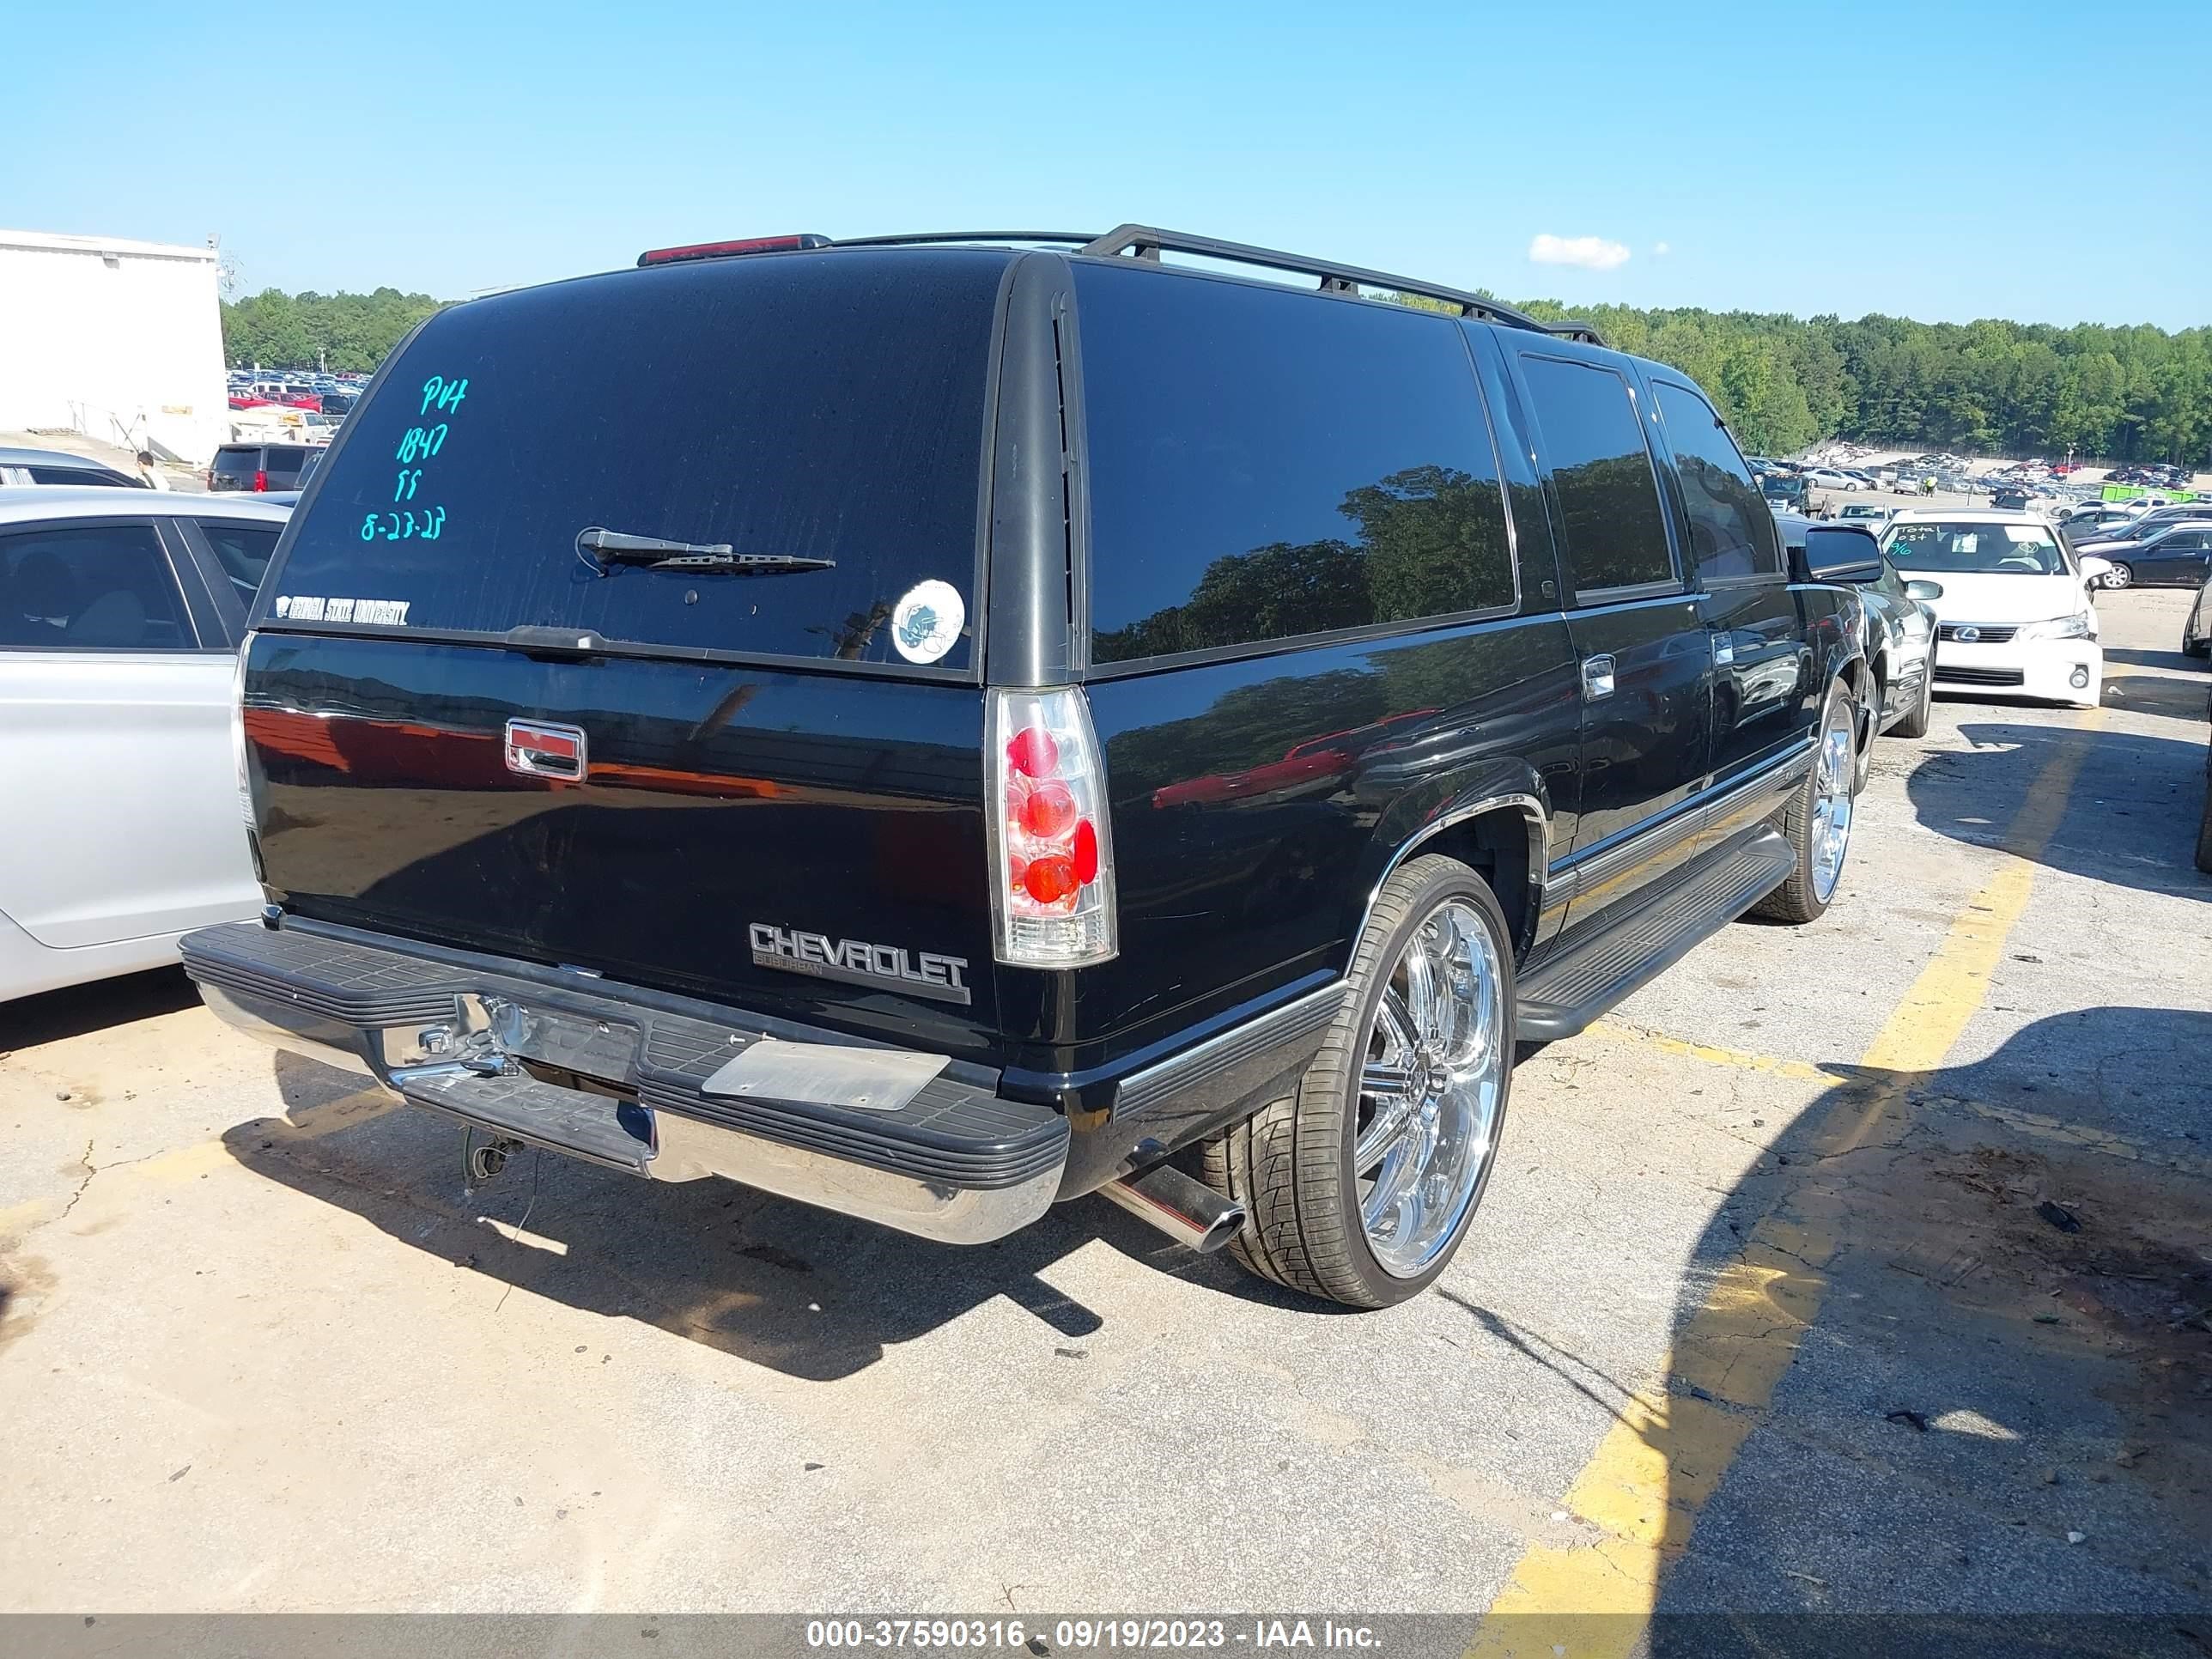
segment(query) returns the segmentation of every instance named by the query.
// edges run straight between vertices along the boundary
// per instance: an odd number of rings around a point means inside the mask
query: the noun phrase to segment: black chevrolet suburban
[[[185,940],[187,967],[221,1016],[275,1044],[355,1067],[461,1125],[477,1179],[530,1146],[656,1180],[721,1176],[945,1242],[990,1241],[1091,1191],[1289,1287],[1360,1307],[1396,1303],[1436,1279],[1464,1237],[1497,1158],[1516,1045],[1567,1036],[1747,909],[1807,922],[1828,906],[1847,850],[1867,678],[1857,598],[1790,556],[1713,404],[1686,377],[1469,293],[1211,240],[1131,226],[1104,235],[796,236],[659,251],[629,270],[499,295],[441,311],[396,349],[312,481],[261,591],[240,670],[236,758],[265,913]]]

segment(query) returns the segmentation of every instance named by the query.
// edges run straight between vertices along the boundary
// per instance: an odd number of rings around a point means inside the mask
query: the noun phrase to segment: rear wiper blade
[[[697,571],[724,571],[741,574],[766,574],[836,568],[835,559],[788,555],[740,554],[725,550],[653,559],[646,562],[650,568]]]
[[[637,563],[648,568],[693,571],[726,571],[734,574],[762,574],[834,568],[835,560],[796,555],[736,553],[729,544],[696,544],[612,531],[601,526],[590,526],[579,532],[576,541],[580,556],[599,570],[612,562]]]

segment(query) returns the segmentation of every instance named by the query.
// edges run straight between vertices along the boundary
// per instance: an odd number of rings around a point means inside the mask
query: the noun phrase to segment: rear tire
[[[1790,877],[1753,907],[1754,914],[1793,923],[1807,923],[1824,915],[1839,887],[1855,811],[1851,754],[1853,705],[1847,689],[1839,682],[1831,686],[1824,708],[1810,769],[1792,793],[1781,827],[1796,860]]]
[[[1482,877],[1456,860],[1431,854],[1411,860],[1385,882],[1355,950],[1344,1006],[1291,1097],[1272,1103],[1202,1148],[1201,1178],[1214,1190],[1243,1205],[1247,1221],[1230,1248],[1245,1268],[1280,1285],[1355,1308],[1375,1310],[1409,1299],[1441,1275],[1466,1236],[1495,1165],[1510,1088],[1516,1010],[1510,937],[1500,904]]]
[[[1932,659],[1923,668],[1920,687],[1913,708],[1899,719],[1892,729],[1898,736],[1911,738],[1923,738],[1928,733],[1932,710]]]

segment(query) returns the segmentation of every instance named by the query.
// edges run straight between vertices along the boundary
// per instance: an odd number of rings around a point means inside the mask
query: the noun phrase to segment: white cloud
[[[1594,236],[1565,238],[1541,233],[1533,239],[1527,256],[1532,263],[1576,266],[1595,270],[1609,270],[1629,260],[1632,253],[1626,245]]]
[[[1668,242],[1662,240],[1655,244],[1651,251],[1655,257],[1665,257],[1671,252],[1670,246]]]

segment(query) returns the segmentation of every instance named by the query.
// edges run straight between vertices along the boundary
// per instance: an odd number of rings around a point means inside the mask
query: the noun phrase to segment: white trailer
[[[103,238],[0,230],[0,429],[27,432],[70,430],[133,450],[147,447],[168,458],[204,465],[227,435],[228,408],[222,348],[216,249]]]

